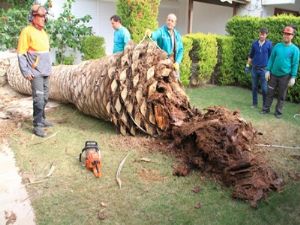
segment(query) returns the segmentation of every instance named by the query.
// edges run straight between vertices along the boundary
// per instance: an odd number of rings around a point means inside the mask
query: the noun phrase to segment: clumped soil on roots
[[[190,169],[195,168],[199,169],[207,174],[210,174],[226,185],[234,187],[232,197],[249,201],[252,207],[256,207],[259,200],[266,197],[268,192],[272,190],[279,190],[282,186],[283,182],[271,168],[267,166],[265,160],[260,156],[251,151],[255,142],[257,133],[250,123],[248,123],[242,119],[237,111],[231,111],[222,107],[210,107],[205,114],[198,113],[179,127],[173,127],[171,136],[174,138],[175,144],[181,147],[182,162],[174,169],[174,175],[187,175]]]

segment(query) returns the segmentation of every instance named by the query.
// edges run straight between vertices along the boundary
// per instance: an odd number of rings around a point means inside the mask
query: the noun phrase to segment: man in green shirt
[[[121,19],[119,16],[115,15],[114,15],[110,18],[112,26],[112,27],[115,31],[114,32],[114,40],[113,53],[123,52],[126,45],[131,38],[129,31],[121,24]]]
[[[274,115],[277,118],[281,118],[282,114],[283,105],[286,97],[287,90],[289,86],[291,87],[295,84],[295,80],[297,75],[299,63],[299,50],[297,46],[291,42],[295,34],[295,28],[292,26],[286,26],[283,31],[283,42],[276,44],[272,51],[267,67],[265,75],[267,81],[269,79],[268,86],[268,90],[265,107],[263,107],[262,114],[270,113],[270,108],[272,104],[274,94],[276,89],[278,89],[278,97]]]

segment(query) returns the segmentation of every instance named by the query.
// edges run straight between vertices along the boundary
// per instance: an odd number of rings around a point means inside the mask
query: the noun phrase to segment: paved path
[[[35,225],[35,217],[33,209],[31,205],[30,199],[22,182],[19,170],[16,166],[15,157],[7,142],[0,140],[0,225],[6,225],[10,224],[17,225]],[[6,120],[10,118],[17,117],[27,118],[31,119],[32,115],[32,97],[27,97],[19,94],[14,91],[7,85],[0,87],[0,125]],[[59,104],[50,101],[47,105],[46,110],[57,107]],[[0,126],[1,132],[5,132],[5,124]]]
[[[9,219],[5,217],[10,216],[12,222],[7,224],[29,225],[35,225],[35,220],[34,211],[33,211],[29,197],[23,184],[22,185],[22,180],[18,172],[20,170],[16,167],[14,154],[6,142],[0,145],[0,224],[6,225]]]

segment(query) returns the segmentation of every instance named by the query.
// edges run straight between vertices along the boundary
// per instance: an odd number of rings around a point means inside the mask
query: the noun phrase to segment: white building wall
[[[161,26],[165,24],[166,23],[166,19],[168,14],[173,13],[177,16],[177,22],[176,29],[182,34],[186,34],[187,32],[187,19],[188,15],[187,14],[188,8],[187,1],[185,0],[162,0],[160,5],[158,19],[159,26]]]
[[[92,19],[89,24],[93,29],[94,34],[105,38],[106,54],[111,54],[113,46],[113,30],[110,23],[110,17],[114,14],[116,14],[116,0],[76,0],[72,8],[72,12],[75,16],[80,17],[87,15],[91,15]],[[219,34],[224,34],[226,33],[225,29],[227,21],[232,17],[233,11],[233,7],[228,7],[204,3],[198,2],[194,2],[192,32],[214,33]],[[177,25],[176,27],[182,35],[187,34],[188,18],[188,0],[161,0],[158,18],[159,26],[165,25],[166,18],[169,13],[175,13],[177,17]],[[295,0],[296,4],[285,4],[266,6],[262,6],[261,0],[252,0],[249,4],[241,6],[237,11],[237,15],[242,15],[262,17],[273,16],[275,8],[280,8],[297,11],[300,11],[300,0]],[[66,0],[53,0],[53,12],[56,18],[63,10],[63,4]]]
[[[88,25],[91,26],[94,34],[100,36],[104,37],[105,40],[106,54],[111,54],[113,46],[113,30],[111,26],[110,17],[116,13],[116,8],[114,0],[76,0],[72,6],[72,13],[77,17],[82,17],[89,14],[92,18]],[[64,0],[53,0],[53,6],[52,10],[55,18],[56,18],[63,12],[63,8]]]
[[[225,28],[226,26],[227,21],[233,16],[233,9],[232,7],[228,7],[210,4],[198,2],[194,2],[192,32],[214,33],[217,34],[226,34]]]
[[[246,16],[251,16],[264,17],[273,16],[275,8],[285,9],[300,12],[300,0],[295,0],[295,4],[284,4],[266,5],[262,5],[262,1],[260,0],[250,0],[252,1],[248,4],[239,8],[237,12],[237,15]]]

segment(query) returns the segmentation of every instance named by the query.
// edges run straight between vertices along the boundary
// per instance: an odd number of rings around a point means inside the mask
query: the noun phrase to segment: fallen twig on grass
[[[262,147],[277,148],[293,149],[295,149],[300,150],[300,146],[290,146],[280,145],[266,144],[256,144],[256,146]]]
[[[147,162],[152,162],[152,160],[148,158],[144,158],[146,157],[142,158],[141,157],[140,161]]]
[[[59,134],[59,131],[55,133],[46,138],[42,141],[31,144],[33,145],[37,145],[43,143],[49,139],[56,136],[57,134],[58,132]]]
[[[37,184],[45,181],[48,180],[48,179],[53,173],[55,169],[54,163],[52,162],[50,166],[49,172],[48,172],[46,176],[36,180],[32,182],[27,183],[26,185]]]
[[[118,184],[120,189],[121,189],[122,182],[119,176],[120,176],[120,173],[123,166],[126,160],[129,155],[130,152],[128,152],[126,156],[124,158],[119,165],[116,175],[116,180]]]
[[[27,185],[38,184],[44,182],[48,180],[49,179],[45,178],[43,179],[42,179],[32,182],[25,184]]]
[[[50,166],[50,168],[48,174],[47,173],[46,178],[50,177],[54,171],[55,170],[55,166],[53,164],[55,163],[52,162]]]

